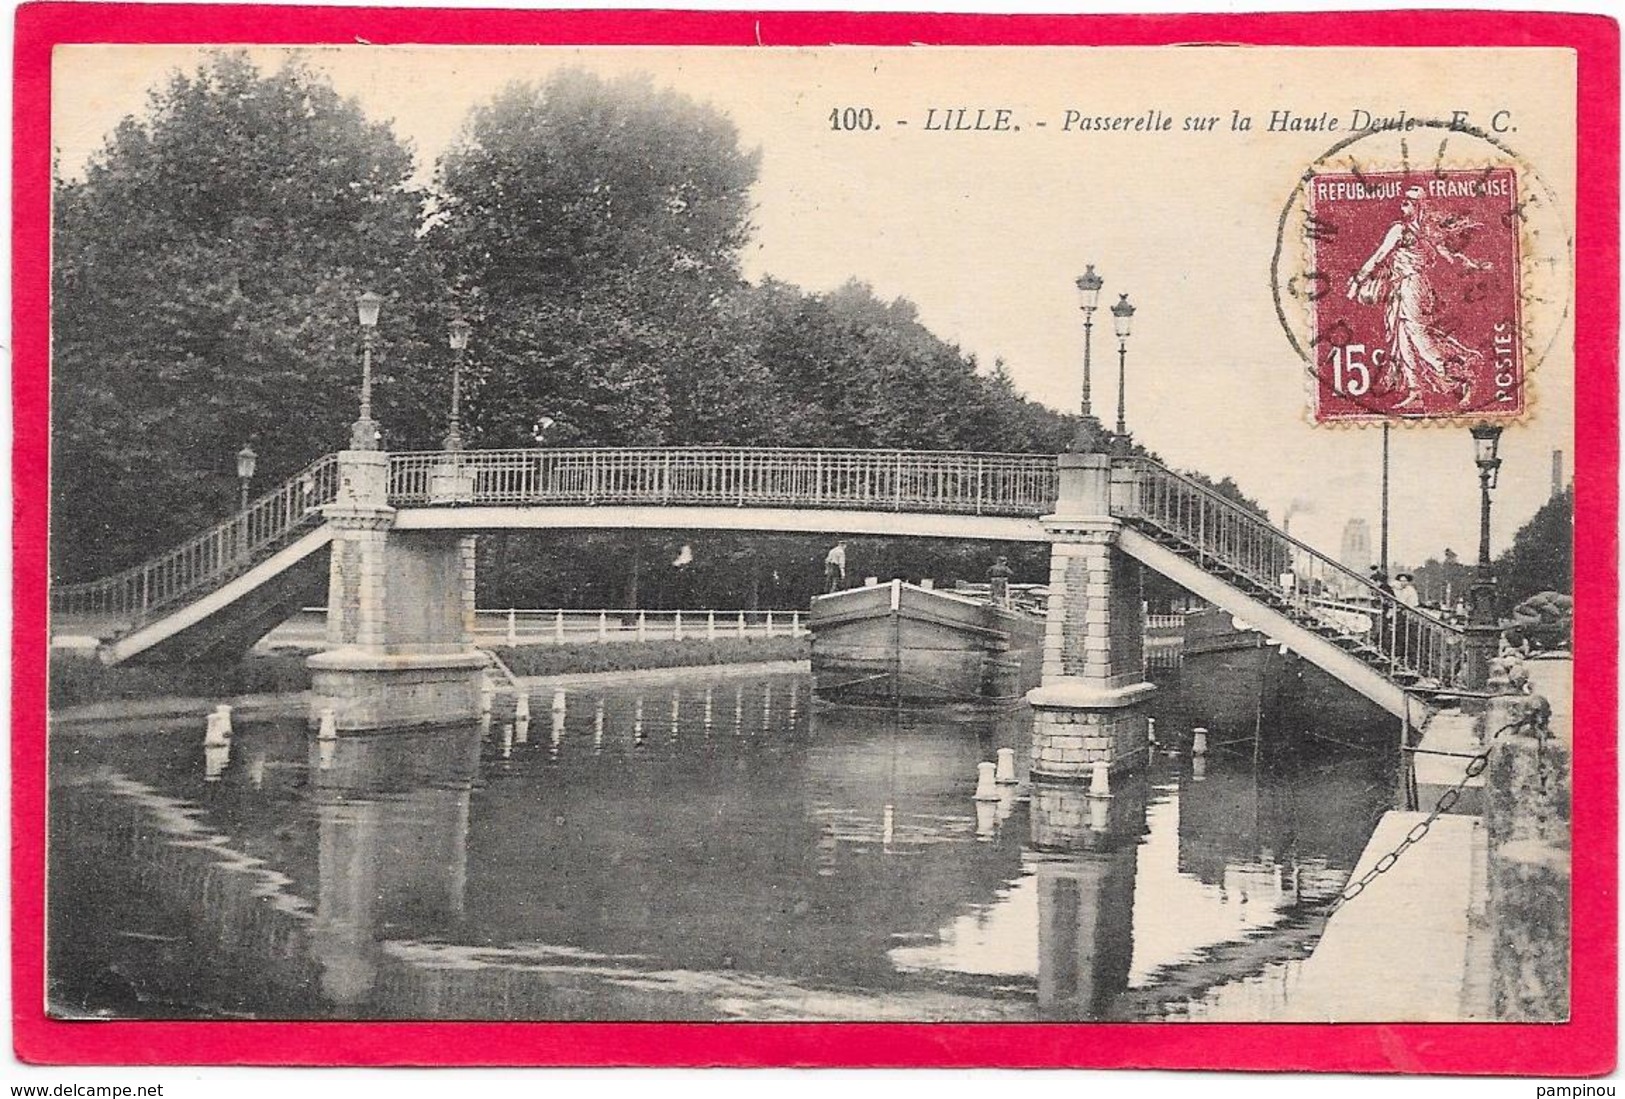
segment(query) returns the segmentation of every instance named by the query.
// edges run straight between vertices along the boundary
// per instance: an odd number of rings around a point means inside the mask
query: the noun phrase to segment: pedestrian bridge
[[[506,529],[615,529],[730,530],[1051,542],[1056,509],[1064,506],[1062,456],[983,453],[743,448],[593,448],[402,453],[376,457],[387,464],[387,503],[378,522],[393,531],[470,533]],[[1122,552],[1262,630],[1396,714],[1406,713],[1406,693],[1464,687],[1462,631],[1409,606],[1225,496],[1146,458],[1118,454],[1109,459],[1109,514],[1088,517],[1116,524],[1115,544]],[[329,512],[347,503],[340,455],[327,455],[244,510],[167,553],[115,576],[52,589],[53,632],[76,630],[102,637],[101,659],[218,659],[241,651],[318,594],[328,578]],[[1370,607],[1369,621],[1348,614],[1349,605]]]

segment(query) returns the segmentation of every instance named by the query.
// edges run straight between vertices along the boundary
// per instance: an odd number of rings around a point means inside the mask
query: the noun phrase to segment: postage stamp
[[[1511,167],[1489,167],[1481,171],[1443,170],[1423,176],[1403,172],[1318,174],[1309,186],[1314,268],[1324,280],[1313,304],[1317,421],[1378,416],[1420,417],[1514,416],[1524,410],[1516,178]]]
[[[1336,143],[1304,170],[1281,216],[1273,282],[1279,316],[1289,342],[1305,363],[1308,417],[1315,424],[1508,422],[1531,414],[1536,402],[1535,373],[1570,320],[1573,238],[1563,203],[1532,163],[1508,145],[1513,127],[1499,114],[1483,120],[1483,128],[1463,118],[1419,119],[1401,115],[1379,118],[1357,111],[1350,117],[1366,127]]]

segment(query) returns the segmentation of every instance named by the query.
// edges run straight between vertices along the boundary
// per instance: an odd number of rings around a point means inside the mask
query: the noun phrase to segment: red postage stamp
[[[1316,287],[1312,308],[1316,422],[1393,418],[1420,419],[1515,417],[1524,411],[1519,238],[1521,214],[1515,168],[1504,166],[1478,169],[1317,174],[1309,184],[1309,227]]]

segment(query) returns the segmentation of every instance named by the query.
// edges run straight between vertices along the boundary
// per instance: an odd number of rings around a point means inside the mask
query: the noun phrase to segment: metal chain
[[[1437,800],[1434,808],[1427,818],[1410,829],[1403,840],[1392,850],[1380,858],[1375,865],[1358,880],[1348,885],[1326,910],[1329,915],[1363,892],[1369,884],[1392,868],[1404,852],[1425,837],[1438,817],[1447,812],[1458,802],[1468,782],[1482,773],[1488,765],[1490,748],[1501,734],[1530,725],[1543,742],[1547,730],[1545,718],[1537,712],[1531,712],[1497,729],[1488,739],[1483,750],[1471,758],[1461,779],[1451,788],[1443,792]]]

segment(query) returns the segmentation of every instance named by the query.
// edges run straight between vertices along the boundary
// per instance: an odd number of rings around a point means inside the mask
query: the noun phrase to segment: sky
[[[1073,279],[1090,263],[1105,280],[1091,344],[1096,413],[1114,415],[1118,348],[1105,307],[1126,292],[1137,309],[1125,353],[1128,424],[1138,440],[1174,465],[1232,478],[1278,518],[1291,506],[1293,534],[1335,555],[1350,517],[1378,526],[1381,432],[1308,423],[1307,369],[1283,331],[1270,278],[1282,213],[1302,173],[1353,125],[1355,114],[1428,118],[1465,110],[1479,125],[1505,110],[1504,142],[1529,180],[1550,195],[1540,240],[1526,240],[1524,335],[1535,358],[1530,414],[1504,433],[1492,539],[1497,552],[1550,494],[1553,450],[1572,470],[1574,387],[1568,243],[1576,179],[1573,57],[1565,51],[1263,49],[1235,47],[980,49],[767,49],[368,47],[303,48],[299,55],[413,145],[425,180],[470,111],[512,80],[539,81],[563,66],[614,75],[639,72],[724,112],[762,159],[745,270],[823,292],[856,277],[884,298],[909,297],[926,326],[989,365],[1002,358],[1022,392],[1056,408],[1077,408],[1084,335]],[[1450,546],[1469,561],[1477,550],[1478,482],[1465,429],[1406,425],[1392,432],[1391,560],[1414,565]],[[172,70],[196,68],[202,52],[189,47],[84,47],[57,49],[53,137],[64,172],[75,175],[121,117],[144,110],[146,91]],[[1080,131],[1068,118],[1157,116],[1169,118],[1171,130]],[[1359,147],[1363,168],[1382,168],[1409,154],[1391,135]],[[1270,116],[1282,110],[1297,119],[1336,118],[1344,131],[1267,129]],[[1482,167],[1485,150],[1464,139],[1444,153],[1449,167]],[[832,126],[831,111],[873,111],[873,129]],[[939,129],[945,117],[996,128],[1002,109],[1009,129]],[[288,51],[262,47],[249,51],[263,67],[276,67]],[[1187,117],[1217,117],[1213,130],[1186,131]],[[1302,329],[1301,308],[1288,299],[1288,325]],[[1254,119],[1248,132],[1232,129],[1232,111]]]

